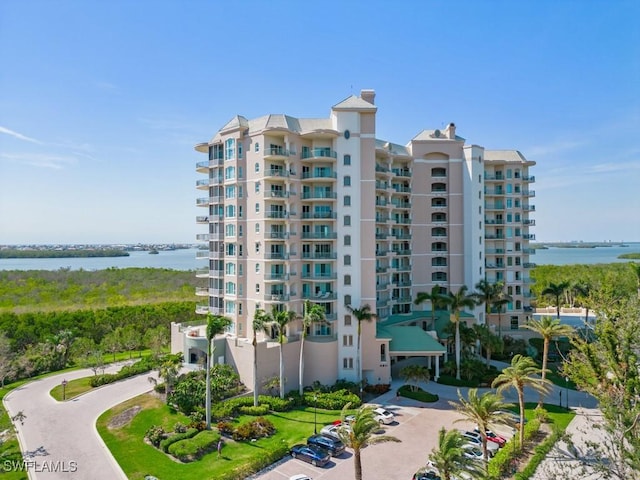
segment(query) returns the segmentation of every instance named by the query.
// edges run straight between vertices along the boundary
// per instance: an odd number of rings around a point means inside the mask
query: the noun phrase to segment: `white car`
[[[467,431],[460,431],[463,437],[468,443],[481,450],[482,448],[482,439],[479,433]],[[487,441],[487,448],[489,456],[493,457],[500,448],[498,444],[493,442]]]
[[[297,474],[290,477],[289,476],[289,480],[312,480],[312,478],[304,474]]]
[[[464,456],[470,458],[478,460],[483,460],[484,457],[482,452],[480,448],[477,447],[472,444],[468,444],[463,447],[464,452]]]
[[[328,435],[334,438],[339,439],[338,431],[343,428],[347,432],[351,432],[351,427],[347,424],[341,423],[339,424],[333,424],[324,426],[320,431],[320,434]]]
[[[387,425],[394,422],[395,418],[394,414],[381,407],[378,407],[373,410],[375,420],[382,424]]]

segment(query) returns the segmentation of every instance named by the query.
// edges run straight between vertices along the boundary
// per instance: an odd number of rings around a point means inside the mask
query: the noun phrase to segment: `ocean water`
[[[537,249],[535,254],[530,257],[531,262],[541,265],[558,265],[581,264],[616,263],[617,262],[628,262],[631,260],[625,259],[617,259],[618,256],[625,253],[640,253],[640,242],[626,243],[627,247],[614,246],[608,247],[582,248],[566,248],[550,247],[547,249]]]

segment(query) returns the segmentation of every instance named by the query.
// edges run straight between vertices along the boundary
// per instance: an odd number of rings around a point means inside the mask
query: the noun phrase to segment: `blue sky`
[[[424,128],[438,128],[455,121],[459,136],[490,149],[518,149],[535,162],[537,241],[640,241],[640,2],[635,0],[435,1],[246,1],[242,2],[166,1],[3,0],[0,6],[0,244],[45,243],[195,242],[195,234],[205,232],[195,222],[197,197],[195,163],[204,159],[192,146],[208,139],[236,113],[250,118],[273,112],[305,117],[327,116],[331,106],[366,87],[376,89],[378,137],[404,144]]]

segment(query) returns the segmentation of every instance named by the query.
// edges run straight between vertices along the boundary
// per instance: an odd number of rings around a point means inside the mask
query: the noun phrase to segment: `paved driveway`
[[[27,416],[23,425],[17,425],[19,439],[27,464],[30,480],[73,479],[110,480],[127,479],[100,438],[95,427],[96,420],[100,414],[118,404],[150,390],[151,386],[148,380],[148,374],[121,381],[98,389],[67,402],[58,402],[49,395],[50,390],[61,383],[63,379],[70,380],[94,374],[89,370],[78,370],[41,379],[31,382],[10,392],[4,399],[5,406],[11,416],[21,411]],[[112,367],[110,371],[115,371],[117,367]]]

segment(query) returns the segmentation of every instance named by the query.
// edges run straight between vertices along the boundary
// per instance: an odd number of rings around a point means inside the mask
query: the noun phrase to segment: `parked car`
[[[394,422],[395,418],[394,414],[381,407],[378,407],[373,410],[375,420],[382,424],[386,425]]]
[[[476,432],[466,431],[461,431],[463,438],[470,444],[482,450],[482,440],[480,434]],[[499,445],[496,443],[487,441],[487,448],[489,456],[494,456],[498,449],[499,449]]]
[[[503,437],[497,434],[490,430],[486,430],[486,432],[487,440],[498,444],[499,447],[503,447],[506,443],[507,440]],[[479,429],[475,427],[474,432],[479,434]]]
[[[290,453],[293,458],[300,459],[312,464],[314,466],[324,466],[330,460],[330,456],[328,452],[317,446],[301,444],[297,444],[290,448]]]
[[[314,445],[322,448],[327,451],[330,455],[335,457],[341,455],[345,450],[345,446],[340,440],[328,435],[321,434],[317,434],[312,436],[307,439],[307,445]]]
[[[483,460],[484,456],[481,449],[472,444],[468,444],[463,447],[464,455],[466,457],[478,460]]]
[[[441,480],[440,476],[437,472],[430,468],[426,467],[419,470],[413,475],[413,480]]]
[[[304,474],[299,474],[289,477],[289,480],[312,480],[312,478]]]
[[[351,431],[351,427],[347,424],[333,424],[324,426],[319,433],[335,438],[339,440],[338,430],[344,429],[348,432]]]

